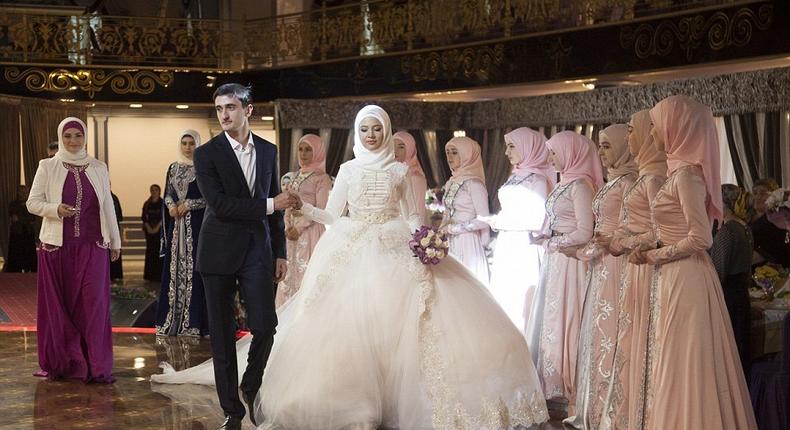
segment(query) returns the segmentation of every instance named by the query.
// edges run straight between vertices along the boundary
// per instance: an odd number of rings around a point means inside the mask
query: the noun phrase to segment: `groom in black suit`
[[[198,184],[207,204],[197,250],[197,268],[203,278],[207,305],[216,389],[226,417],[221,429],[239,429],[246,410],[237,395],[240,387],[254,425],[253,402],[261,385],[264,368],[272,348],[277,320],[274,302],[277,284],[286,274],[286,252],[282,210],[288,207],[300,207],[301,203],[295,195],[279,192],[276,146],[250,132],[249,118],[253,111],[250,88],[232,83],[220,86],[213,95],[216,113],[224,131],[194,151],[194,162]],[[234,294],[238,290],[246,305],[248,325],[253,335],[246,370],[239,387],[235,338],[236,328],[233,313]]]

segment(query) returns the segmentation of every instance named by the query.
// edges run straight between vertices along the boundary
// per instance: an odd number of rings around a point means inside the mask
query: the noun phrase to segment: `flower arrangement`
[[[773,297],[776,287],[781,285],[787,278],[788,274],[781,266],[770,263],[756,268],[753,275],[753,278],[756,284],[762,288],[766,295],[766,299],[770,301],[773,300]]]
[[[422,264],[429,265],[427,264],[435,265],[439,263],[442,259],[446,257],[449,244],[446,234],[432,227],[423,226],[414,233],[412,240],[409,241],[409,246],[416,257],[420,260]]]
[[[772,192],[767,198],[765,202],[766,208],[766,218],[778,228],[786,230],[785,243],[790,243],[790,190],[781,188]]]
[[[445,207],[443,203],[443,190],[439,188],[435,189],[430,189],[426,190],[425,197],[425,205],[429,212],[433,214],[437,213],[441,214],[445,212]]]

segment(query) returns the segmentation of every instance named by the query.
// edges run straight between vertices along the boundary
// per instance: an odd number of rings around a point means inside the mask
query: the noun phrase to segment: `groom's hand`
[[[275,263],[275,275],[274,282],[277,283],[281,282],[284,278],[287,272],[287,261],[284,259],[277,258]]]
[[[297,203],[292,194],[288,192],[283,192],[273,198],[274,208],[276,210],[281,210],[292,207]]]

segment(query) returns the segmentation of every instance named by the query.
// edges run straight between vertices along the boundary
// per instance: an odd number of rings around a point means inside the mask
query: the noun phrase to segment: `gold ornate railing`
[[[363,56],[401,53],[484,42],[598,25],[605,25],[678,12],[743,3],[752,3],[758,0],[520,0],[370,0],[336,7],[323,7],[303,13],[256,20],[236,21],[117,17],[58,14],[37,14],[0,9],[0,55],[4,64],[34,64],[153,68],[197,68],[236,70],[287,66],[348,59]]]
[[[196,68],[218,69],[232,67],[231,60],[237,52],[234,46],[240,46],[238,37],[242,32],[233,32],[233,23],[216,20],[200,20],[172,19],[55,14],[35,14],[11,11],[3,11],[0,7],[0,54],[4,63],[58,65],[139,67]]]

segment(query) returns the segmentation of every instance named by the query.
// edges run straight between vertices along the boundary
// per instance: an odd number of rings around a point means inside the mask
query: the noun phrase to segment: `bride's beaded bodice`
[[[419,227],[420,221],[411,199],[407,198],[411,193],[409,181],[404,181],[409,167],[402,163],[395,163],[385,170],[369,170],[346,162],[339,171],[325,211],[311,207],[305,213],[309,218],[328,225],[333,224],[343,213],[344,209],[348,208],[348,215],[352,220],[376,224],[381,224],[402,216],[415,228]]]
[[[405,173],[402,169],[394,168],[384,171],[376,171],[348,166],[348,178],[349,184],[347,200],[349,215],[352,219],[360,219],[372,222],[384,222],[400,215],[401,210],[400,203],[403,195],[401,186]]]

